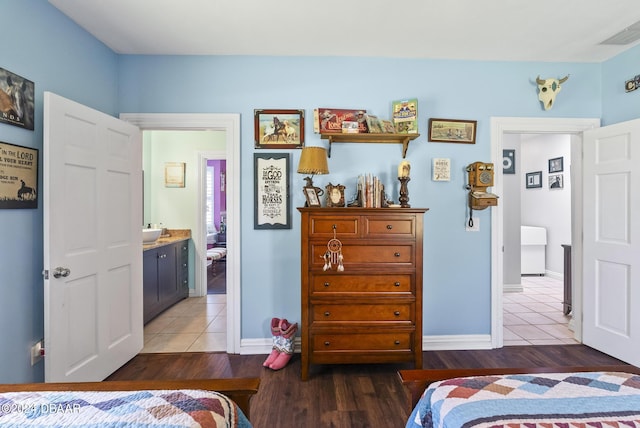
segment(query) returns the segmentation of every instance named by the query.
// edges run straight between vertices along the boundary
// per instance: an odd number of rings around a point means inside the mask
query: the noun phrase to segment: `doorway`
[[[581,298],[582,294],[582,236],[582,182],[576,178],[582,176],[581,154],[582,150],[582,131],[599,127],[599,119],[491,118],[491,129],[492,162],[497,165],[502,165],[504,143],[509,134],[569,134],[571,141],[571,156],[573,161],[570,179],[572,184],[571,210],[573,258],[572,258],[574,313],[579,320],[582,310]],[[492,325],[491,339],[493,348],[501,348],[504,343],[503,331],[504,317],[503,313],[504,265],[504,256],[506,252],[514,252],[513,248],[505,247],[504,234],[505,217],[504,204],[500,204],[492,210],[491,279],[491,321]],[[503,194],[503,177],[502,168],[496,168],[495,192],[499,195]],[[579,321],[573,325],[575,339],[581,342],[582,326]],[[514,250],[519,253],[520,248]]]
[[[240,353],[241,296],[240,289],[240,174],[240,114],[164,114],[128,113],[119,115],[121,119],[131,122],[143,130],[216,130],[225,132],[227,169],[226,185],[227,195],[227,234],[228,238],[227,253],[228,261],[226,275],[227,284],[226,323],[226,353]],[[206,247],[206,229],[204,219],[204,198],[198,198],[196,209],[196,222],[192,232],[192,238],[195,250]],[[194,259],[195,285],[195,294],[203,297],[206,293],[206,252],[197,251]],[[199,166],[198,193],[202,195],[204,186],[205,162],[198,160]],[[206,158],[205,154],[199,153],[202,159]]]
[[[576,343],[569,325],[571,316],[563,312],[564,286],[564,245],[571,245],[571,180],[565,178],[569,177],[571,165],[570,134],[531,134],[507,134],[503,141],[509,169],[503,169],[503,192],[501,199],[504,205],[504,220],[503,229],[505,245],[503,278],[503,332],[504,346],[569,344]],[[526,177],[540,173],[540,182],[535,185],[526,182]],[[550,169],[551,159],[559,163]],[[554,186],[558,180],[561,185]]]

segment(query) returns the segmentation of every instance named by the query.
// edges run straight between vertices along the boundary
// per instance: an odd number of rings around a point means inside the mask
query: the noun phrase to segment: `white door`
[[[640,366],[640,119],[584,132],[583,188],[584,192],[583,295],[583,343],[631,364]]]
[[[143,346],[142,289],[142,207],[141,133],[138,128],[128,123],[51,93],[44,92],[44,148],[43,152],[44,174],[44,257],[45,382],[83,381],[101,381],[137,354]]]

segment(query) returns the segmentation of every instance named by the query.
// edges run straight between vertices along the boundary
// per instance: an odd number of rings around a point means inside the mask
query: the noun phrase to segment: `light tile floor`
[[[504,346],[530,345],[569,344],[579,343],[573,337],[573,333],[568,326],[571,317],[564,315],[562,310],[563,288],[563,281],[544,276],[522,276],[523,292],[511,292],[503,294],[503,332]]]
[[[171,307],[147,324],[144,328],[144,347],[141,353],[186,352],[226,352],[226,295],[215,295],[211,294],[203,297],[196,297],[188,298]]]

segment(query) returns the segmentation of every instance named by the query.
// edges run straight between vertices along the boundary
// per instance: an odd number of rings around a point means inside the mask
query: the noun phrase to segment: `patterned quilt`
[[[129,428],[146,427],[160,428],[181,427],[250,428],[251,424],[234,402],[224,395],[214,392],[199,390],[154,390],[152,391],[114,391],[86,392],[82,391],[46,392],[13,392],[0,394],[0,427],[125,427]]]
[[[511,428],[541,428],[640,427],[640,376],[626,373],[608,372],[587,372],[579,373],[531,374],[469,377],[451,379],[433,383],[426,389],[408,421],[405,427],[454,428],[476,427]]]

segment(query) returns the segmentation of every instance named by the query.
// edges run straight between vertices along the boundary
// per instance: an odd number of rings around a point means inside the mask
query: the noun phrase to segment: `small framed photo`
[[[320,207],[321,203],[315,187],[303,187],[303,191],[305,195],[306,201],[308,207]]]
[[[330,183],[326,186],[326,194],[327,202],[326,207],[345,207],[345,199],[344,192],[345,186],[340,184],[334,185]]]
[[[182,162],[165,162],[165,187],[172,188],[185,188],[185,170],[186,164]]]
[[[526,173],[526,187],[527,189],[532,188],[541,188],[542,186],[542,171],[536,171],[538,172],[534,172]]]
[[[302,148],[304,145],[304,110],[270,110],[256,109],[254,112],[254,122],[255,148],[264,148],[291,149]]]
[[[515,167],[515,149],[503,149],[503,174],[516,174]]]
[[[471,120],[439,119],[431,118],[429,121],[429,141],[434,142],[447,142],[458,143],[475,144],[476,138],[476,129],[477,121]]]
[[[549,188],[552,189],[559,189],[563,188],[563,174],[554,174],[556,175],[551,175],[548,177],[549,183]]]
[[[551,173],[562,172],[563,170],[563,157],[559,157],[557,158],[549,159],[548,164],[548,172]]]

